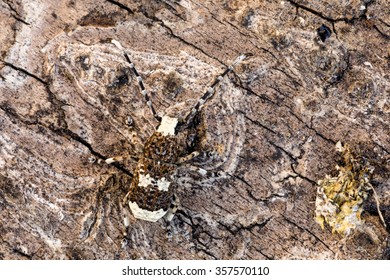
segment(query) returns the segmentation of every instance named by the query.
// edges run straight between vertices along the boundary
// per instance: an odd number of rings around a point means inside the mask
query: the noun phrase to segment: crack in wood
[[[241,224],[236,225],[234,224],[230,225],[222,223],[224,222],[218,221],[218,223],[220,225],[233,235],[237,235],[240,231],[246,231],[253,232],[251,231],[255,228],[257,228],[260,230],[266,226],[273,218],[273,216],[270,216],[263,221],[261,222],[255,222],[246,226],[245,226]]]
[[[296,175],[297,173],[297,176],[309,182],[313,185],[316,186],[317,184],[317,182],[303,175],[296,171],[296,170],[293,163],[290,166],[292,170]]]
[[[108,2],[116,6],[117,6],[122,9],[126,11],[130,14],[134,14],[134,11],[130,9],[130,8],[123,4],[117,1],[111,0],[105,0]]]
[[[31,25],[31,24],[27,22],[23,19],[21,18],[19,12],[8,2],[10,1],[4,1],[4,2],[9,8],[13,13],[11,13],[11,16],[22,23],[26,25]],[[14,13],[16,14],[13,14]]]
[[[72,131],[66,128],[56,127],[52,124],[47,125],[37,120],[32,121],[25,119],[18,114],[9,104],[4,103],[0,104],[0,109],[4,111],[10,118],[12,120],[17,120],[29,126],[33,125],[34,126],[43,127],[52,131],[57,135],[64,137],[68,137],[77,142],[81,144],[87,148],[93,156],[97,157],[104,160],[108,158],[97,152],[93,149],[92,145],[85,140],[81,137]],[[114,163],[111,165],[118,169],[124,173],[132,177],[133,176],[131,172],[118,163]]]
[[[332,23],[343,22],[348,23],[352,23],[357,20],[367,19],[366,18],[366,16],[367,6],[372,3],[365,3],[366,7],[362,14],[356,17],[349,18],[345,17],[337,18],[333,18],[325,15],[320,12],[299,3],[293,0],[286,0],[289,2],[294,6],[301,9],[306,11],[314,15],[319,17]]]
[[[5,65],[17,71],[21,72],[26,75],[30,77],[31,77],[39,82],[44,85],[47,86],[48,84],[46,81],[36,75],[32,73],[31,73],[25,69],[22,68],[15,65],[11,63],[0,59]]]
[[[296,227],[302,231],[304,231],[308,233],[312,236],[324,246],[325,246],[326,249],[330,251],[334,254],[336,253],[325,243],[325,242],[312,232],[306,228],[304,228],[298,225],[298,224],[291,220],[286,217],[287,216],[282,215],[283,219],[290,224],[294,225]]]
[[[249,121],[257,126],[258,126],[274,134],[278,135],[278,133],[273,130],[265,125],[264,125],[258,121],[256,120],[254,120],[249,117],[244,113],[246,112],[240,111],[239,112],[244,114],[245,119],[249,120]]]

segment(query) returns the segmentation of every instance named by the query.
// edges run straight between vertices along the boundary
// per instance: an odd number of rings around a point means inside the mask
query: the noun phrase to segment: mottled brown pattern
[[[145,144],[144,149],[144,157],[146,158],[153,159],[158,161],[162,161],[162,162],[175,164],[177,161],[179,156],[179,152],[182,147],[181,147],[177,137],[167,136],[163,136],[160,132],[155,132],[148,140]]]
[[[128,200],[131,202],[136,202],[139,208],[151,211],[156,211],[163,208],[166,211],[171,203],[172,196],[175,192],[175,184],[177,169],[177,162],[181,155],[190,153],[186,149],[185,142],[184,140],[187,134],[187,131],[181,131],[178,135],[172,136],[165,136],[158,132],[154,132],[150,138],[146,142],[144,146],[143,154],[138,163],[128,195]],[[155,180],[163,178],[170,183],[168,191],[164,191],[158,190],[158,186],[150,184],[148,187],[139,186],[139,174],[148,175]]]
[[[171,202],[172,197],[174,192],[174,181],[176,170],[176,166],[171,164],[164,163],[160,161],[156,161],[144,158],[140,159],[140,160],[136,169],[132,183],[130,187],[128,199],[132,202],[136,202],[139,207],[146,210],[152,211],[156,211],[162,209],[167,210]],[[149,174],[153,179],[158,179],[165,177],[167,181],[171,182],[170,186],[168,191],[160,191],[156,185],[150,185],[146,188],[139,185],[139,177],[140,173]]]

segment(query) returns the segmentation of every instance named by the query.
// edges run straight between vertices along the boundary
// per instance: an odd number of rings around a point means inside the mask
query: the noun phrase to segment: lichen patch
[[[318,182],[316,201],[315,206],[316,221],[324,228],[325,223],[331,227],[333,233],[338,233],[344,235],[349,235],[354,229],[362,224],[361,214],[363,210],[362,205],[369,195],[369,191],[372,187],[370,181],[372,175],[373,169],[369,162],[362,157],[353,155],[348,145],[342,145],[339,141],[336,145],[336,149],[342,154],[343,160],[342,166],[335,166],[339,173],[335,178],[328,175],[323,179]]]

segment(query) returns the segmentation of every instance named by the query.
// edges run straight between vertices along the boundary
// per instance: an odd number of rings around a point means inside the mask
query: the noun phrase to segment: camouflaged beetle
[[[188,146],[188,141],[195,133],[196,126],[194,124],[194,120],[204,105],[214,94],[216,87],[230,71],[246,57],[246,55],[239,56],[222,74],[217,77],[205,93],[198,101],[189,113],[182,119],[175,118],[167,116],[160,117],[156,112],[146,90],[141,77],[124,49],[118,41],[112,40],[113,44],[122,51],[125,58],[136,78],[142,94],[154,116],[159,122],[157,129],[149,138],[143,146],[143,152],[138,161],[137,165],[130,188],[123,201],[123,207],[128,205],[135,218],[153,222],[155,222],[164,217],[165,221],[171,221],[179,204],[179,200],[175,194],[177,169],[179,165],[184,164],[191,159],[199,155],[199,151],[189,151]],[[108,164],[124,159],[121,157],[115,157],[104,160]],[[206,170],[199,168],[196,170],[203,175],[207,174]],[[124,223],[126,229],[129,225],[129,220],[125,216]]]

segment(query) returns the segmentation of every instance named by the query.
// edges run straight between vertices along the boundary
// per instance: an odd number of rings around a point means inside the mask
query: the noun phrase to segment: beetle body
[[[157,221],[163,217],[169,222],[172,218],[178,206],[178,199],[175,195],[177,170],[179,165],[200,154],[198,151],[194,151],[194,142],[196,138],[197,128],[196,119],[205,104],[214,94],[217,86],[229,72],[233,70],[234,66],[241,62],[247,56],[243,55],[239,56],[223,73],[216,78],[206,92],[202,95],[189,112],[183,119],[179,119],[167,116],[159,116],[154,108],[151,100],[140,76],[129,56],[117,40],[110,41],[118,48],[123,51],[124,56],[136,78],[142,95],[155,118],[159,123],[157,130],[150,136],[144,145],[142,154],[139,158],[132,182],[129,190],[123,201],[124,206],[128,205],[135,218],[153,222]],[[208,172],[198,167],[198,172],[203,175]],[[106,160],[107,164],[115,161],[114,157]],[[125,216],[125,226],[128,227],[129,223]]]
[[[127,196],[128,204],[135,218],[155,222],[169,213],[169,211],[175,208],[175,182],[177,170],[177,163],[180,157],[180,151],[179,138],[175,133],[177,122],[177,118],[163,117],[160,126],[146,142],[142,156],[139,160],[137,165],[129,192]]]

